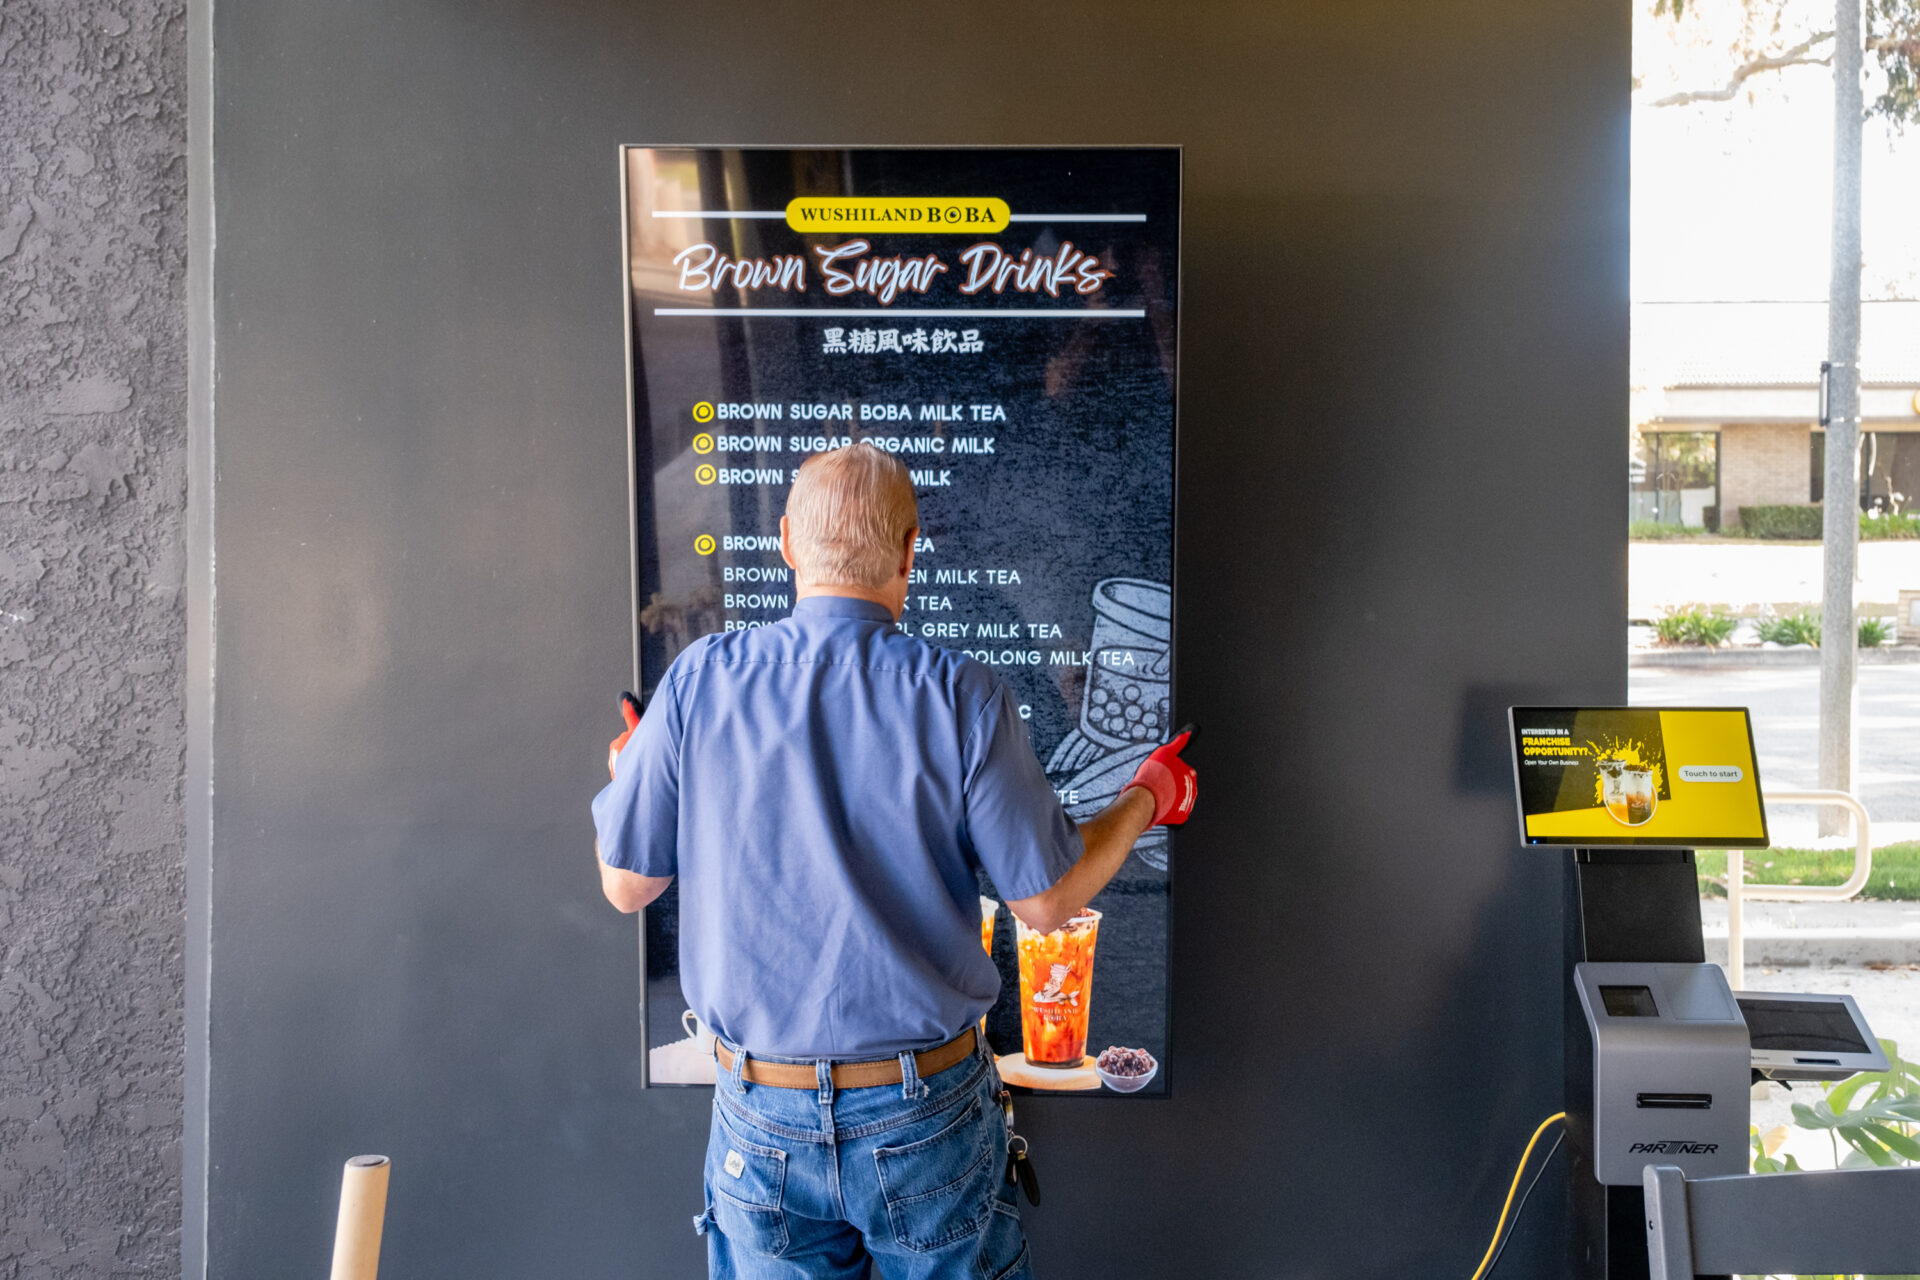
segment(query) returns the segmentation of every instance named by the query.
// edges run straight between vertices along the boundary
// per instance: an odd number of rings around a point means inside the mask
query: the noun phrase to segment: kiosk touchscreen
[[[1510,709],[1522,841],[1526,844],[1584,847],[1617,846],[1762,848],[1769,843],[1749,719],[1745,708],[1671,708],[1649,707],[1568,708],[1516,707]]]

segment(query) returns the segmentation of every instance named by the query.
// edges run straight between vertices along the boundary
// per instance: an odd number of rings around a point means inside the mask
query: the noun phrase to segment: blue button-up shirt
[[[806,1058],[868,1059],[939,1044],[982,1016],[996,997],[999,974],[981,944],[976,870],[983,868],[1004,900],[1034,896],[1051,886],[1080,856],[1083,843],[1043,773],[1008,685],[981,663],[899,632],[884,606],[845,597],[811,596],[777,625],[701,637],[674,660],[592,809],[605,862],[643,875],[679,877],[681,983],[689,1005],[710,1029],[756,1053]]]

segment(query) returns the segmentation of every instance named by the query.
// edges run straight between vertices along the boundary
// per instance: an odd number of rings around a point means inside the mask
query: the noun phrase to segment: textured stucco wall
[[[183,0],[7,0],[0,8],[0,584],[0,1277],[168,1276],[179,1272],[182,1003],[184,644],[186,102]]]

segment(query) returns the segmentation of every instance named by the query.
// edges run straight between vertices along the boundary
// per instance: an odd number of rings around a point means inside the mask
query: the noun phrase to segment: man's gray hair
[[[867,443],[861,442],[809,457],[801,466],[788,496],[786,512],[798,579],[810,585],[835,585],[877,590],[890,581],[898,570],[907,535],[918,526],[916,499],[908,471],[897,459]]]

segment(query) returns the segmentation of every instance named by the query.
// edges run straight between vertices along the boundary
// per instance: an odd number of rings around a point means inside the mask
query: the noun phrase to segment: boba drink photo
[[[1000,905],[998,900],[980,894],[979,901],[981,912],[981,939],[984,950],[991,958],[995,919]],[[979,1031],[984,1040],[987,1024],[987,1018],[984,1014],[979,1021]]]
[[[1029,1066],[1050,1069],[1075,1069],[1084,1067],[1090,1014],[1093,964],[1101,913],[1087,908],[1053,933],[1037,933],[1016,918],[1021,1004],[1021,1022],[1024,1057]]]
[[[1599,767],[1602,773],[1602,790],[1604,807],[1610,816],[1623,825],[1632,826],[1643,825],[1651,819],[1657,805],[1656,790],[1651,769],[1614,762],[1602,762]]]

